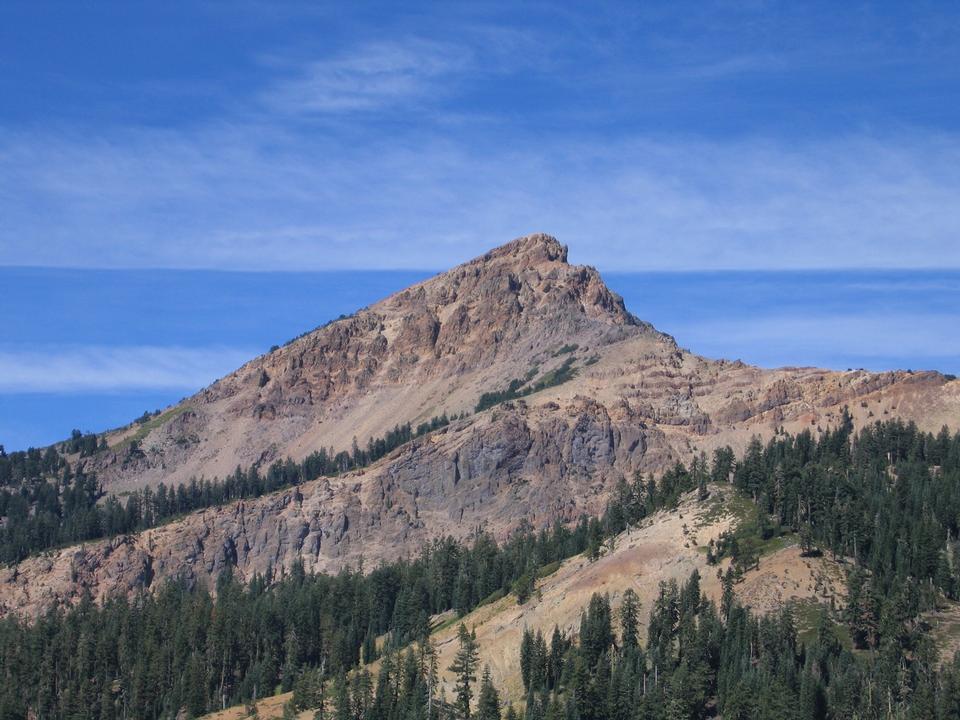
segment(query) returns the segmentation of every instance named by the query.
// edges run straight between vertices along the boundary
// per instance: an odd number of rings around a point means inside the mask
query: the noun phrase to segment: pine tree
[[[500,720],[500,705],[499,696],[496,689],[492,683],[488,666],[485,666],[481,681],[478,700],[477,716],[478,720]]]
[[[367,633],[364,638],[364,642],[362,648],[361,656],[363,664],[369,664],[375,661],[378,656],[376,648],[376,638],[372,623],[368,625]]]
[[[531,688],[537,691],[541,691],[547,688],[547,669],[548,653],[546,643],[542,633],[538,630],[534,636],[533,651],[530,672],[530,684]]]
[[[599,559],[602,553],[603,545],[603,530],[601,524],[596,518],[592,518],[589,522],[588,527],[588,537],[586,554],[589,561],[594,562]]]
[[[522,683],[525,690],[529,689],[531,682],[531,670],[534,648],[534,642],[533,635],[527,627],[524,627],[520,647],[520,666]]]
[[[549,688],[552,690],[558,687],[563,674],[564,664],[564,658],[568,645],[568,641],[555,624],[552,634],[548,662],[548,672],[547,672]]]
[[[612,644],[613,640],[610,605],[608,596],[595,593],[592,596],[586,613],[582,615],[580,629],[581,649],[588,668],[592,668]]]
[[[471,703],[473,695],[472,686],[476,678],[476,670],[479,654],[475,631],[469,633],[465,625],[461,623],[458,629],[458,637],[459,649],[449,670],[456,675],[456,699],[454,705],[459,720],[470,720],[471,714]]]
[[[733,582],[734,578],[732,568],[728,568],[722,579],[721,616],[726,623],[729,619],[734,602],[734,595]]]
[[[529,570],[520,576],[514,584],[512,588],[517,598],[517,604],[522,605],[528,600],[535,590],[535,581],[536,577],[533,570]]]
[[[628,588],[624,594],[620,609],[621,635],[621,642],[625,652],[633,652],[639,647],[638,638],[639,614],[640,602],[638,596],[632,588]]]
[[[691,474],[696,481],[698,493],[698,501],[703,502],[708,498],[709,494],[707,484],[709,478],[707,466],[707,460],[705,452],[701,452],[700,456],[695,458],[691,466]]]
[[[353,720],[353,715],[348,687],[345,675],[341,672],[336,679],[334,687],[334,720]]]
[[[425,633],[419,642],[420,652],[420,672],[426,685],[426,720],[432,720],[434,707],[434,694],[438,679],[438,671],[437,652],[429,636]]]

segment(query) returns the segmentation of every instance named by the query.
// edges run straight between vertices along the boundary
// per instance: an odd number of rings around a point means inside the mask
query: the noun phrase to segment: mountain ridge
[[[631,315],[594,269],[568,265],[566,248],[549,235],[523,237],[314,331],[252,361],[175,407],[133,443],[134,427],[108,436],[112,449],[80,461],[114,493],[229,474],[237,465],[264,467],[287,456],[296,460],[321,447],[342,450],[399,425],[443,413],[463,418],[401,446],[369,467],[319,479],[265,496],[201,510],[155,529],[49,552],[0,571],[0,612],[33,615],[60,601],[73,602],[87,591],[99,599],[149,588],[172,576],[211,586],[227,568],[243,578],[280,571],[302,561],[307,570],[328,571],[398,557],[439,536],[468,537],[479,526],[502,538],[524,518],[538,526],[600,512],[618,478],[655,472],[727,444],[741,451],[752,437],[835,426],[847,406],[856,425],[898,416],[932,431],[960,416],[960,384],[937,373],[834,371],[805,368],[758,369],[737,361],[708,360],[678,347],[674,339]],[[570,371],[566,380],[474,413],[480,396],[522,379],[530,388],[566,363]]]

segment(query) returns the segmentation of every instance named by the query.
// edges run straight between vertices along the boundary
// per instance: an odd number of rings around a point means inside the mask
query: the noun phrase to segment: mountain
[[[152,529],[46,553],[0,570],[0,610],[29,616],[59,600],[74,600],[88,589],[97,599],[150,587],[171,576],[210,584],[228,567],[242,579],[302,562],[307,570],[335,570],[347,564],[371,564],[417,550],[425,541],[448,534],[464,539],[481,526],[502,538],[524,519],[537,526],[601,511],[618,478],[664,470],[677,461],[727,445],[741,451],[752,437],[835,426],[847,406],[856,426],[899,416],[933,432],[960,419],[960,384],[934,372],[839,372],[807,368],[765,369],[697,356],[631,314],[594,269],[569,265],[566,249],[550,236],[531,234],[311,332],[252,361],[157,417],[106,435],[109,449],[70,462],[96,474],[107,491],[122,495],[138,488],[228,476],[236,467],[266,469],[277,459],[301,460],[320,448],[350,452],[408,422],[415,426],[442,415],[455,420],[406,442],[373,464],[260,497],[205,509]]]
[[[564,361],[549,354],[563,345],[579,344],[579,356],[628,338],[645,338],[669,352],[675,350],[672,341],[629,315],[620,298],[607,289],[596,270],[568,265],[566,249],[547,235],[522,238],[305,335],[249,363],[164,414],[168,419],[142,439],[143,458],[132,459],[119,452],[96,466],[99,475],[109,489],[122,490],[157,482],[177,483],[201,476],[224,476],[238,467],[289,457],[300,459],[320,447],[349,450],[354,439],[363,443],[406,421],[428,420],[433,416],[472,412],[479,395],[539,366],[544,372]],[[110,438],[111,445],[123,445],[127,432]]]

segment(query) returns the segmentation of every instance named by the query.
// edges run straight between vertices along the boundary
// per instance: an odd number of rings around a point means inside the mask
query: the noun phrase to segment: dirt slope
[[[724,498],[730,496],[730,487],[714,488],[710,503],[698,503],[692,495],[676,510],[658,513],[617,538],[613,550],[593,563],[581,555],[564,562],[560,569],[538,583],[538,593],[521,607],[512,595],[467,615],[463,622],[477,633],[482,664],[487,664],[506,701],[522,704],[524,698],[517,651],[525,626],[549,638],[555,625],[572,637],[578,633],[581,614],[594,593],[608,593],[615,616],[626,590],[631,587],[641,599],[641,642],[645,642],[646,620],[658,594],[660,582],[687,580],[695,568],[702,577],[701,587],[708,598],[719,604],[722,588],[718,574],[726,569],[728,561],[713,567],[706,562],[705,545],[736,524],[736,515],[727,510]],[[758,568],[749,571],[735,588],[739,600],[761,614],[777,610],[792,602],[807,601],[842,604],[844,595],[841,568],[827,558],[801,558],[798,546],[791,545],[761,558]],[[447,670],[457,649],[455,622],[433,636],[439,652],[442,677],[449,697],[453,691],[454,677]]]

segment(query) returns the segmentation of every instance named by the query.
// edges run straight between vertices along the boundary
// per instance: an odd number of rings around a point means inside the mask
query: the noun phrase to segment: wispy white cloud
[[[116,392],[134,390],[176,390],[193,391],[206,385],[249,360],[256,353],[236,348],[200,348],[145,346],[131,347],[77,346],[25,350],[0,350],[0,393]]]
[[[439,81],[467,68],[471,55],[465,47],[424,40],[413,39],[400,42],[367,45],[337,58],[309,62],[296,69],[292,76],[279,82],[264,94],[263,101],[272,108],[285,113],[339,113],[374,110],[419,98],[429,93],[434,94],[440,92]]]
[[[432,135],[413,135],[391,143],[348,144],[335,137],[304,136],[254,124],[220,124],[183,132],[141,130],[114,136],[110,141],[39,133],[0,134],[0,259],[1,263],[96,267],[207,267],[237,269],[444,267],[518,235],[543,229],[571,245],[574,260],[613,269],[901,267],[960,267],[960,138],[946,135],[853,136],[789,143],[760,138],[721,142],[672,137],[600,141],[544,137],[523,146],[500,147],[493,139],[468,145]]]

